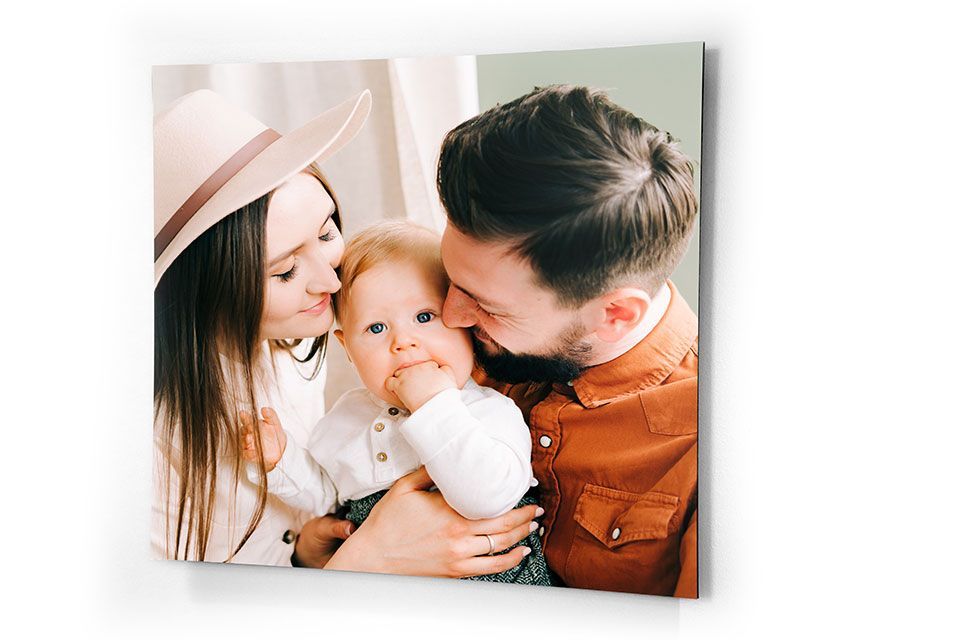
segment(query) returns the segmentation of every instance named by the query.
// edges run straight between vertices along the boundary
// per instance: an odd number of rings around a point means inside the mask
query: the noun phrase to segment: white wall
[[[26,636],[165,637],[383,637],[416,625],[426,637],[676,637],[942,635],[956,632],[956,408],[956,197],[955,23],[923,1],[890,9],[810,2],[783,9],[734,1],[692,3],[544,2],[239,2],[198,3],[169,0],[147,10],[120,3],[47,3],[8,9],[0,51],[4,69],[4,248],[0,255],[5,276],[4,459],[4,622]],[[372,58],[695,41],[707,41],[704,123],[701,314],[702,339],[701,601],[695,602],[600,593],[245,567],[195,566],[147,561],[151,405],[150,64]]]

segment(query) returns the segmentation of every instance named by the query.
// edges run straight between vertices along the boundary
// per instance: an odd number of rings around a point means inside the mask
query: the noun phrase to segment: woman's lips
[[[318,315],[324,312],[329,305],[330,297],[328,294],[322,300],[315,305],[307,309],[301,311],[301,313],[309,314],[314,315]]]

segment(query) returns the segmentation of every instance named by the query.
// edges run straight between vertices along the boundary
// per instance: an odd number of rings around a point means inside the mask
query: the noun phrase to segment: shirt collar
[[[643,390],[660,384],[672,373],[694,343],[698,334],[698,319],[672,283],[668,281],[670,301],[661,319],[645,337],[626,353],[608,362],[588,368],[579,377],[567,384],[558,386],[572,388],[580,402],[588,409],[606,404],[620,397],[635,394]]]
[[[379,396],[368,389],[365,390],[369,398],[370,402],[379,408],[381,413],[387,411],[391,408],[395,408],[399,410],[400,414],[406,414],[406,412],[402,405],[389,403],[380,398]]]

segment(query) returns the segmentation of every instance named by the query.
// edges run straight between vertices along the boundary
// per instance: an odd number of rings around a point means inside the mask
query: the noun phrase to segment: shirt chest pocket
[[[569,586],[656,594],[672,594],[679,570],[678,534],[680,522],[679,497],[655,491],[640,494],[587,484],[577,502],[574,518],[578,525],[566,564],[564,579]]]

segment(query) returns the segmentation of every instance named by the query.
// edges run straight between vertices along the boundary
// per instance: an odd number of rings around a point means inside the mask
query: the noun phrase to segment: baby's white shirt
[[[482,387],[469,378],[462,390],[449,389],[437,394],[412,414],[385,402],[364,388],[351,390],[316,424],[306,449],[298,447],[291,437],[277,466],[268,475],[268,490],[292,506],[317,514],[331,513],[340,504],[390,487],[396,480],[423,465],[449,505],[465,517],[472,519],[493,517],[509,511],[535,482],[532,475],[530,434],[519,409],[509,398],[490,388]]]

